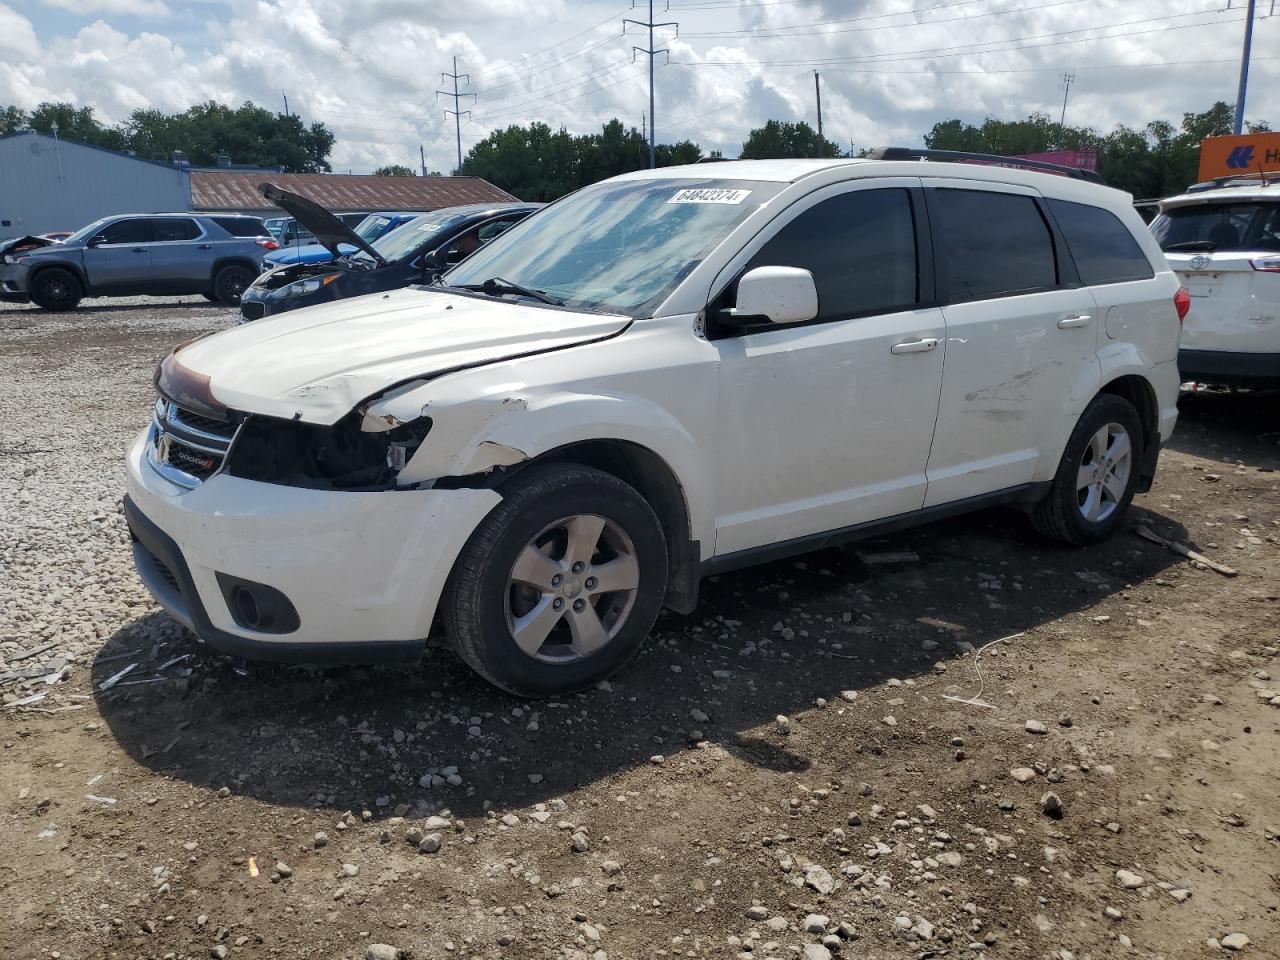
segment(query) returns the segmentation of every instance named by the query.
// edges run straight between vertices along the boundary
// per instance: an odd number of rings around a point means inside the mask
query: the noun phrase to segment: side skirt
[[[869,538],[930,523],[982,509],[1005,505],[1032,506],[1048,494],[1050,481],[1024,484],[998,491],[881,519],[713,557],[700,563],[700,576],[704,577]]]

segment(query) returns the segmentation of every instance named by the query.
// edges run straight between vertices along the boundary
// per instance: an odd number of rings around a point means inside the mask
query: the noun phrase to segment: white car
[[[461,658],[500,688],[530,697],[584,688],[635,656],[662,606],[692,612],[702,576],[999,503],[1026,507],[1040,529],[1075,545],[1097,541],[1118,528],[1134,492],[1147,489],[1177,415],[1180,285],[1126,194],[1075,179],[1009,168],[913,160],[778,160],[705,164],[629,173],[578,191],[522,222],[445,274],[440,284],[344,300],[217,333],[176,348],[159,366],[154,420],[128,452],[126,510],[139,574],[162,606],[216,648],[250,657],[347,661],[417,656],[437,616]]]
[[[1260,178],[1243,177],[1197,185],[1184,194],[1164,200],[1151,227],[1168,260],[1190,294],[1192,304],[1184,328],[1179,359],[1183,380],[1226,385],[1280,387],[1280,183],[1268,184]]]

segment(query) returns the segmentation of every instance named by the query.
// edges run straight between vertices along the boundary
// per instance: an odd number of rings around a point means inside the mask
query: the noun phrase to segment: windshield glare
[[[451,215],[429,214],[411,219],[394,228],[375,241],[371,245],[385,261],[393,262],[414,254],[422,247],[433,243],[456,225],[466,219],[466,215],[457,214]],[[373,260],[366,252],[362,251],[353,256],[357,259]]]
[[[63,242],[69,244],[82,242],[93,236],[103,228],[112,218],[106,217],[97,220],[87,225],[74,233]]]
[[[389,217],[376,215],[371,215],[364,218],[356,228],[354,232],[364,240],[368,242],[382,235],[391,221]]]
[[[636,317],[650,314],[726,235],[784,185],[778,183],[704,178],[609,181],[585,188],[525,220],[477,251],[443,277],[448,286],[478,285],[494,277],[549,294],[571,305],[616,312]]]
[[[1173,207],[1160,214],[1151,224],[1151,230],[1163,250],[1181,244],[1206,244],[1205,249],[1215,252],[1266,251],[1280,250],[1280,202],[1240,201],[1236,202],[1219,202]]]

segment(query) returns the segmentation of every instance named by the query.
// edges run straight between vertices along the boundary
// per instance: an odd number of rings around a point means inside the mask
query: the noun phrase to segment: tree
[[[126,136],[120,129],[103,125],[96,117],[92,107],[76,107],[72,104],[63,102],[46,102],[38,105],[29,116],[28,123],[31,128],[44,133],[54,133],[55,123],[59,137],[114,149],[125,149]]]
[[[769,120],[764,126],[751,130],[740,154],[741,159],[790,158],[832,158],[841,156],[841,149],[818,133],[804,121],[792,122]]]
[[[396,177],[410,177],[417,176],[417,172],[410,168],[401,164],[391,164],[391,165],[380,167],[373,171],[373,175],[377,176]]]
[[[13,105],[9,105],[0,110],[0,135],[16,132],[27,128],[29,124],[29,118],[26,112]]]

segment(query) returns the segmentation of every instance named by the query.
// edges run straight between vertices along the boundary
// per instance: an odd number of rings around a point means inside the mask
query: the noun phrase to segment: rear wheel
[[[666,588],[666,545],[662,529],[650,505],[630,485],[602,471],[569,463],[527,468],[505,489],[503,502],[479,525],[460,555],[445,591],[443,614],[446,629],[460,657],[490,682],[511,693],[529,697],[561,694],[585,687],[615,672],[635,656],[657,617]]]
[[[1097,397],[1084,412],[1070,438],[1048,495],[1032,512],[1033,524],[1044,534],[1075,545],[1085,545],[1105,539],[1121,524],[1135,491],[1144,441],[1138,414],[1132,405],[1120,397],[1106,394]]]
[[[255,276],[248,268],[237,265],[230,265],[222,268],[215,274],[213,296],[216,301],[228,306],[235,306],[239,305],[242,293],[254,282]]]
[[[74,309],[83,297],[83,289],[77,277],[70,271],[59,268],[49,268],[36,275],[30,291],[31,300],[44,309],[55,311],[66,311]]]

